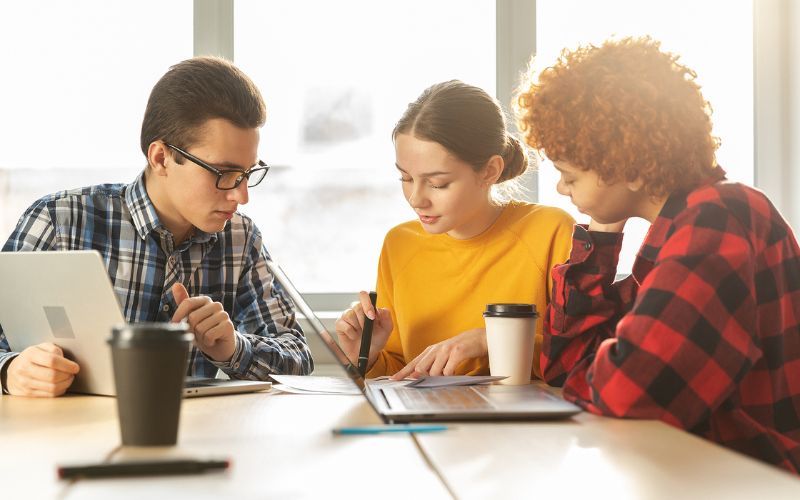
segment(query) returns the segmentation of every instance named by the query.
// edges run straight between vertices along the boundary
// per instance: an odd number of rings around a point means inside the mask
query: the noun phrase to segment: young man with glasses
[[[195,339],[188,375],[213,378],[219,369],[235,379],[264,379],[271,373],[308,374],[314,368],[304,336],[296,323],[292,305],[275,285],[266,265],[269,256],[257,228],[249,218],[237,212],[238,206],[248,203],[249,189],[263,181],[269,167],[257,158],[259,131],[266,118],[264,101],[254,83],[232,64],[217,58],[200,57],[174,65],[153,88],[145,111],[140,144],[149,164],[133,184],[100,185],[56,193],[38,200],[24,214],[2,251],[61,250],[98,250],[107,262],[109,274],[127,322],[187,320]],[[12,354],[0,329],[0,371],[3,393],[33,396],[58,396],[67,390],[80,368],[52,344],[41,344]]]

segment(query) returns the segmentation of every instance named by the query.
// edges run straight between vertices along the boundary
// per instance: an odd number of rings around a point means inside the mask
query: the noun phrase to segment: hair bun
[[[529,164],[529,160],[527,152],[523,147],[520,141],[515,137],[511,135],[507,135],[505,149],[502,155],[505,165],[503,172],[497,182],[500,183],[513,179],[523,174],[527,169]]]

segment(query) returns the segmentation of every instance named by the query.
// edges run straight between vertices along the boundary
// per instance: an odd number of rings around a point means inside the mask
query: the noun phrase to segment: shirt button
[[[176,261],[176,260],[175,256],[171,256],[169,259],[169,263],[172,265],[174,265]]]
[[[585,242],[584,245],[584,249],[588,251],[589,250],[591,249],[592,245],[593,244],[589,242]]]
[[[234,368],[237,369],[241,366],[240,365],[238,362],[234,364]]]
[[[162,307],[162,310],[165,312],[169,311],[170,307],[168,304],[164,304]]]

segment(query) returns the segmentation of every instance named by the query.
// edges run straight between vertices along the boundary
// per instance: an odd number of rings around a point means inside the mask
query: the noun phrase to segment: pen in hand
[[[358,370],[362,377],[365,377],[367,371],[372,334],[374,321],[365,315],[364,327],[363,328],[357,365],[358,365]],[[377,298],[377,293],[372,290],[369,294],[370,301],[374,310],[375,310]]]
[[[87,465],[58,467],[57,471],[59,479],[92,478],[104,478],[142,476],[164,475],[197,474],[212,470],[221,470],[226,469],[231,465],[229,460],[196,460],[184,459],[180,460],[138,461],[104,463]]]

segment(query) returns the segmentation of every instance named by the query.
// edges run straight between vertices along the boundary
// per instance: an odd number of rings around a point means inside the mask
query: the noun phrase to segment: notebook
[[[52,342],[63,349],[67,357],[76,361],[82,368],[68,391],[72,392],[114,396],[115,392],[110,349],[107,343],[112,327],[125,322],[101,256],[97,251],[54,251],[50,252],[0,252],[0,322],[12,351],[18,352],[30,346],[45,342]],[[188,378],[184,390],[184,396],[189,397],[258,391],[271,388],[271,382]]]
[[[580,408],[552,394],[545,389],[534,385],[509,386],[503,385],[480,385],[421,388],[407,387],[401,384],[374,380],[365,380],[337,343],[282,270],[273,261],[267,261],[267,265],[274,277],[292,299],[297,307],[306,317],[312,329],[378,414],[388,423],[401,423],[419,421],[540,419],[565,418],[580,412]]]

